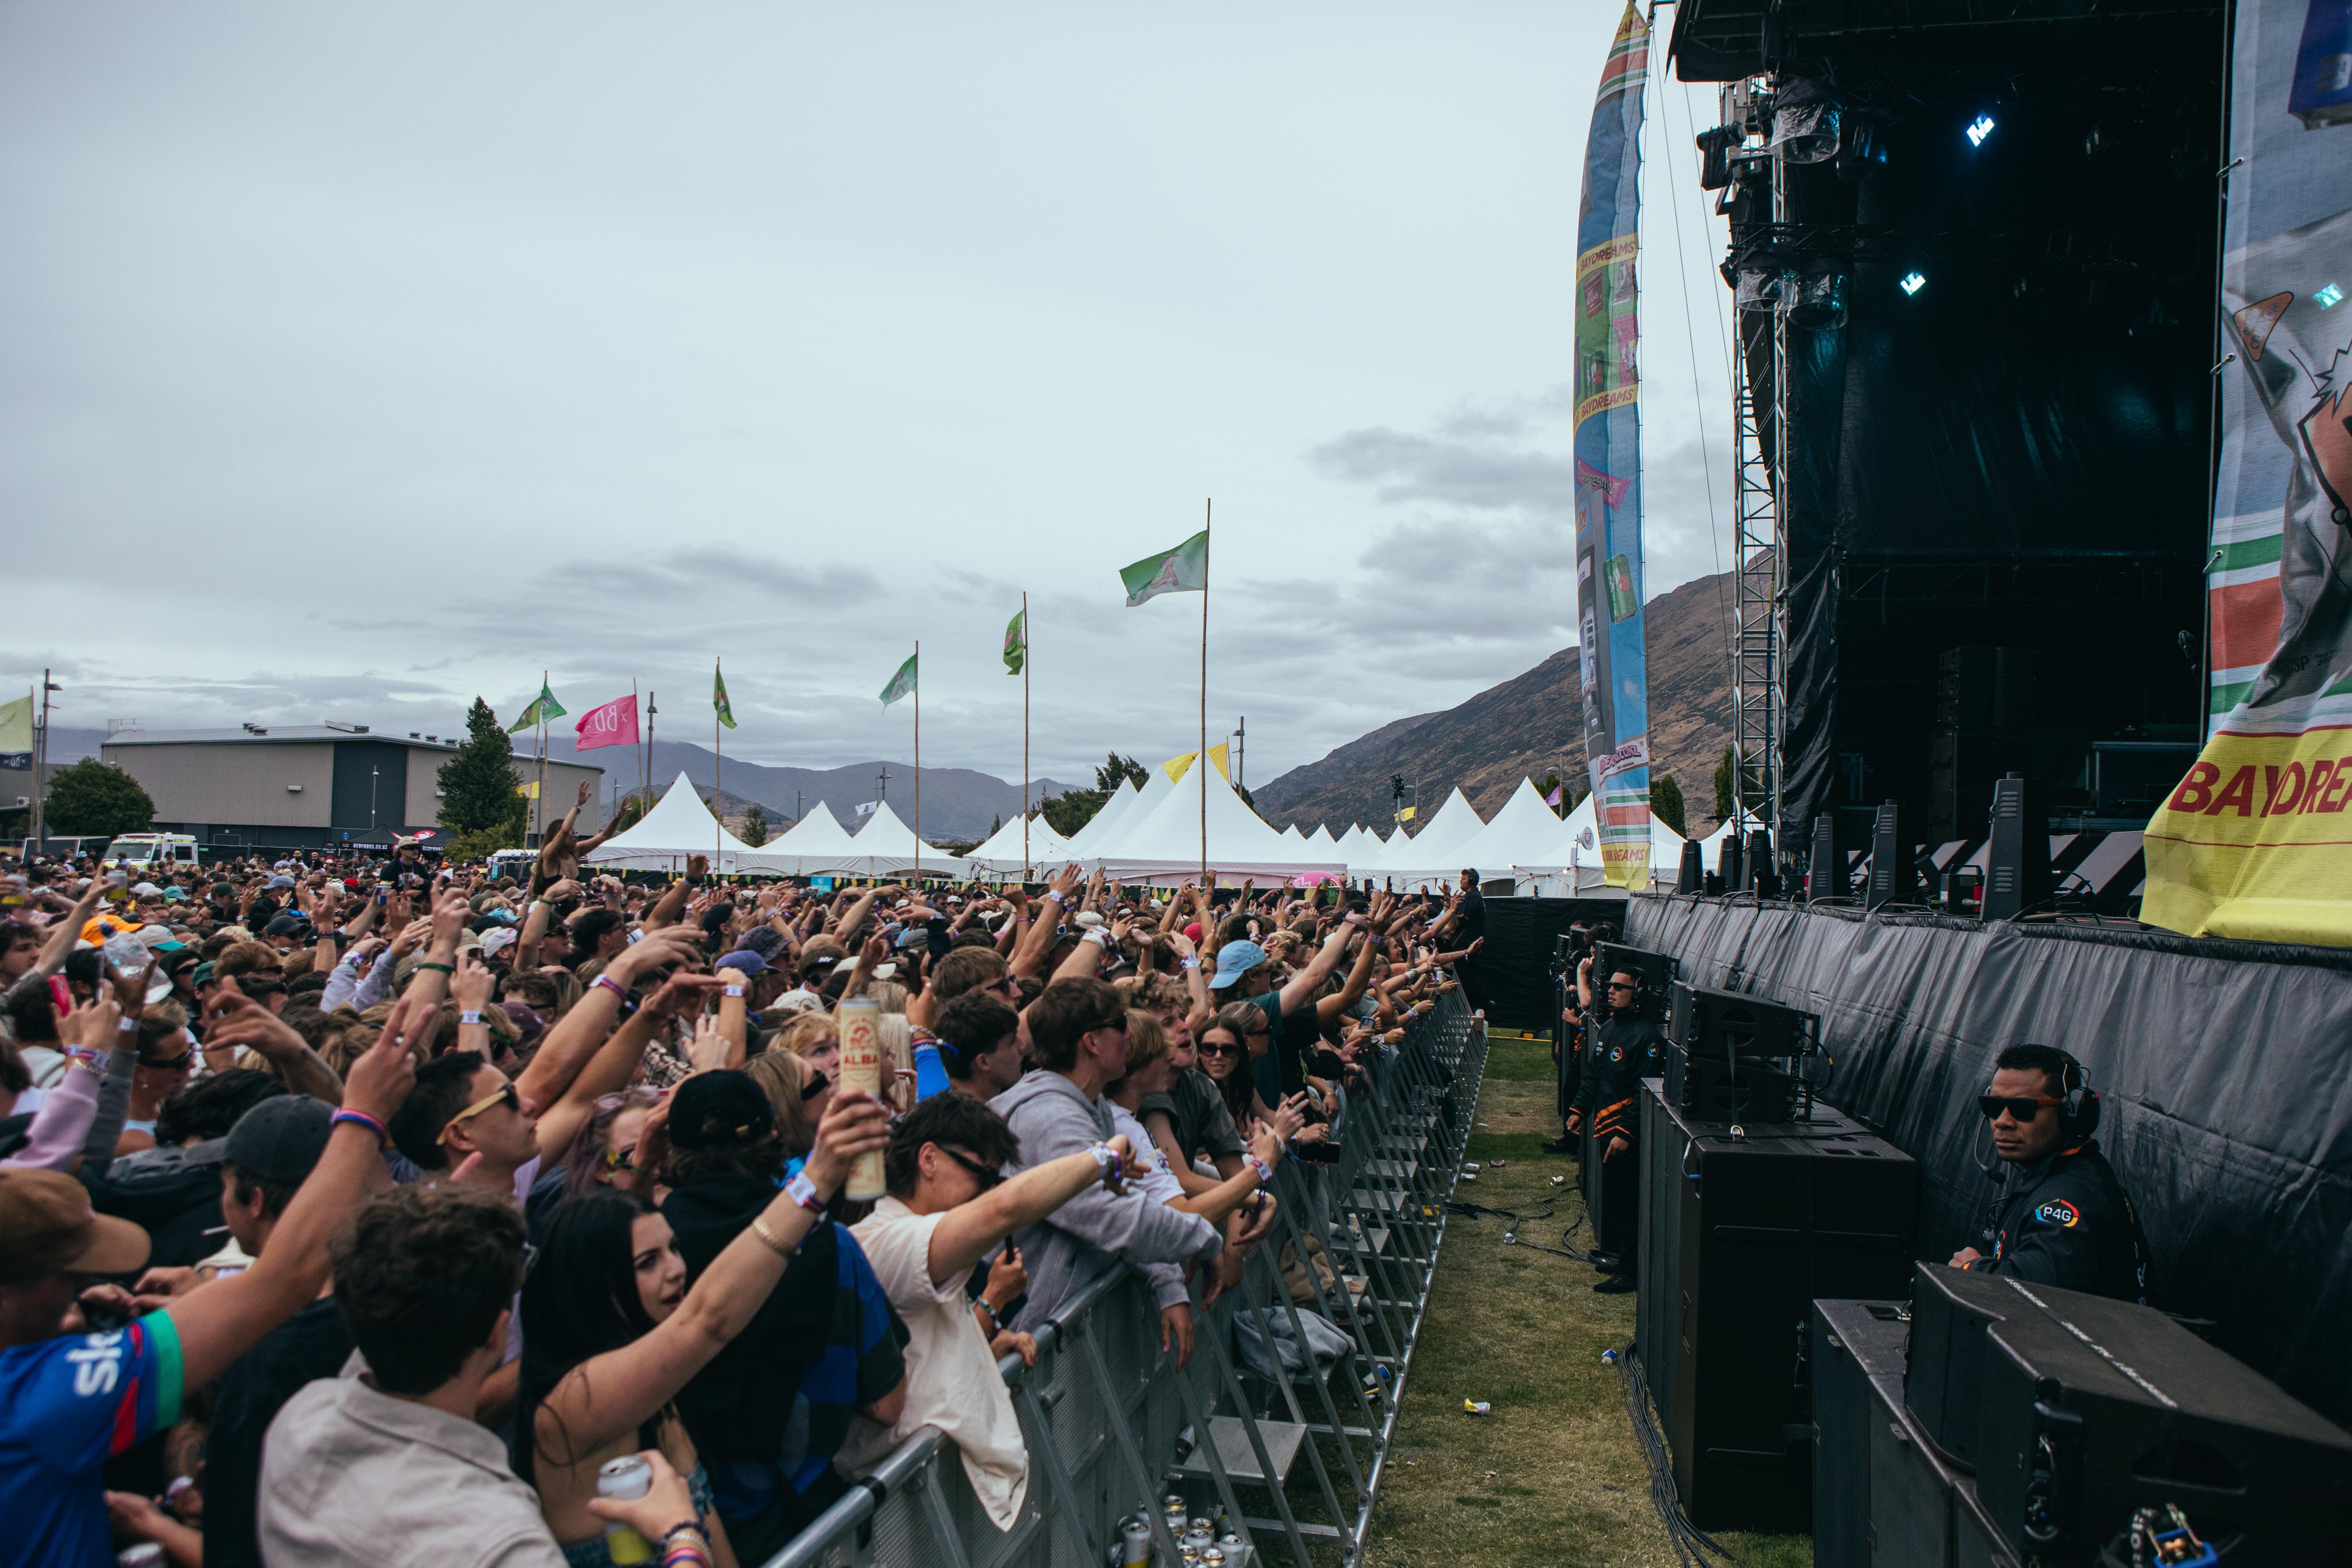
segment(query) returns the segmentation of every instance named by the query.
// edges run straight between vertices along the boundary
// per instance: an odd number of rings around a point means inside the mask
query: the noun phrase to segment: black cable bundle
[[[1650,1470],[1652,1498],[1681,1568],[1717,1568],[1720,1563],[1740,1568],[1737,1559],[1692,1523],[1681,1505],[1664,1441],[1655,1421],[1646,1381],[1633,1356],[1631,1342],[1614,1353],[1627,1412]]]
[[[1523,1216],[1516,1211],[1488,1207],[1459,1200],[1448,1200],[1444,1205],[1447,1213],[1468,1217],[1485,1215],[1504,1218],[1508,1221],[1502,1237],[1503,1244],[1567,1258],[1590,1264],[1594,1261],[1591,1255],[1566,1245],[1584,1220],[1585,1216],[1581,1211],[1563,1230],[1560,1247],[1550,1247],[1521,1240],[1517,1233],[1521,1225],[1554,1217],[1554,1208],[1549,1202],[1540,1213]]]

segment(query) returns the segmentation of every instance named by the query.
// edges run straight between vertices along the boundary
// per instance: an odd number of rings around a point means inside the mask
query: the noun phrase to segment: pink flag
[[[1546,804],[1556,809],[1561,805],[1564,789],[1564,784],[1557,786],[1546,799]]]
[[[575,724],[575,751],[620,744],[634,744],[640,741],[636,696],[632,694],[591,710],[582,715]]]

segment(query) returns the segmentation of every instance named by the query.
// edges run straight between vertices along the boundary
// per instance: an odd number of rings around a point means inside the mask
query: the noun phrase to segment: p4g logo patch
[[[1609,1059],[1613,1063],[1622,1060],[1624,1053],[1623,1047],[1613,1047],[1611,1051]]]
[[[2066,1227],[2073,1227],[2079,1219],[2079,1212],[2070,1204],[2063,1200],[2050,1200],[2040,1205],[2034,1212],[2034,1217],[2041,1221]]]

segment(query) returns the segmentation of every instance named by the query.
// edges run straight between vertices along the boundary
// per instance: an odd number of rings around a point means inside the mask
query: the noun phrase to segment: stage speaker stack
[[[1808,871],[1807,902],[1832,899],[1843,899],[1849,892],[1843,860],[1837,845],[1836,818],[1831,815],[1822,815],[1814,819]]]
[[[1905,811],[1899,802],[1887,801],[1879,807],[1874,836],[1864,906],[1874,910],[1891,902],[1909,902],[1914,898],[1917,876]]]
[[[1982,918],[1987,921],[2014,919],[2022,910],[2042,904],[2051,897],[2051,871],[2046,805],[2038,786],[2020,773],[2011,773],[1994,783],[1990,811],[1987,879],[1983,893]]]
[[[1704,878],[1702,851],[1697,841],[1685,838],[1680,852],[1675,891],[1679,894],[1696,894],[1702,890]]]
[[[1740,837],[1737,830],[1727,834],[1719,842],[1717,878],[1723,894],[1735,894],[1744,889],[1743,872],[1744,858]]]
[[[1701,1121],[1731,1124],[1785,1122],[1795,1113],[1800,1092],[1799,1060],[1816,1049],[1818,1016],[1742,994],[1705,989],[1677,981],[1672,987],[1666,1031],[1669,1042],[1664,1081],[1665,1098],[1678,1109]]]
[[[1918,1266],[1905,1400],[1926,1436],[1955,1468],[1973,1467],[1975,1499],[2018,1554],[2052,1568],[2090,1564],[2139,1509],[2179,1505],[2198,1535],[2227,1563],[2289,1563],[2346,1561],[2347,1509],[2352,1509],[2352,1436],[2293,1399],[2267,1379],[2152,1309],[2069,1290],[1922,1263]]]
[[[1758,828],[1748,833],[1744,863],[1744,879],[1740,886],[1740,891],[1755,893],[1759,899],[1777,899],[1780,895],[1779,878],[1776,872],[1770,837],[1765,829]]]
[[[1910,1278],[1916,1229],[1918,1168],[1909,1157],[1829,1107],[1813,1106],[1808,1121],[1744,1126],[1743,1135],[1681,1111],[1666,1100],[1662,1079],[1644,1081],[1636,1349],[1659,1409],[1681,1500],[1699,1528],[1803,1531],[1811,1516],[1811,1418],[1804,1348],[1813,1300],[1899,1297]]]

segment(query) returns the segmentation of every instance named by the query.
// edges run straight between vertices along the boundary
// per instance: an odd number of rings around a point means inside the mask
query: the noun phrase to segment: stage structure
[[[2138,830],[2194,758],[2202,715],[2203,560],[2214,451],[2216,236],[2227,36],[2217,0],[2141,0],[2123,9],[2032,0],[1988,8],[1961,0],[1879,5],[1847,0],[1687,0],[1676,8],[1670,51],[1674,81],[1714,84],[1721,123],[1697,134],[1700,179],[1730,225],[1724,278],[1734,292],[1737,578],[1733,658],[1741,805],[1772,822],[1782,877],[1798,878],[1817,816],[1834,816],[1843,847],[1864,849],[1878,806],[1898,799],[1927,845],[1983,837],[1994,781],[2022,773],[2056,830]]]

